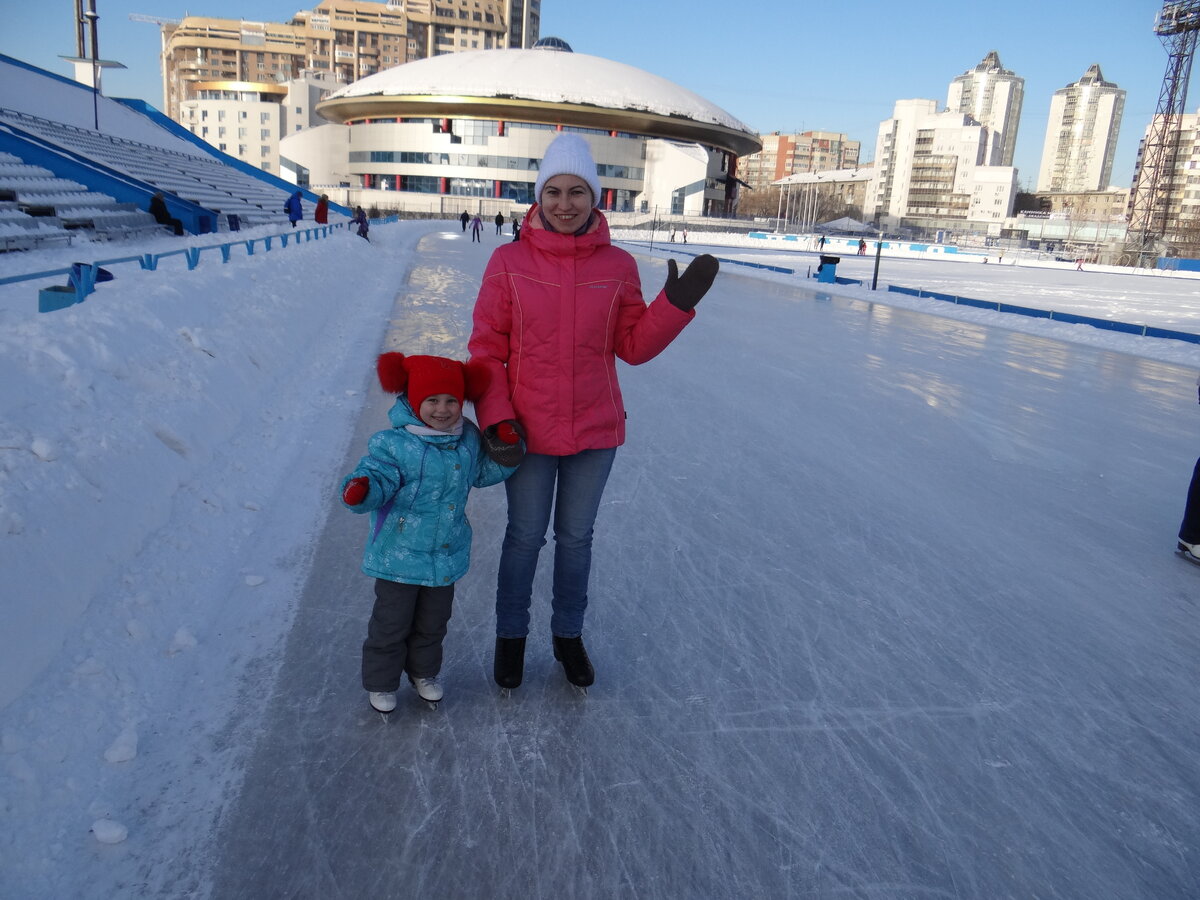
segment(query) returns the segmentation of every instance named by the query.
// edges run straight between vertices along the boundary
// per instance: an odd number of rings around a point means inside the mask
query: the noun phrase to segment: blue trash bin
[[[819,256],[819,263],[816,274],[817,280],[821,283],[832,284],[836,283],[836,269],[837,265],[840,261],[840,257],[825,255]]]

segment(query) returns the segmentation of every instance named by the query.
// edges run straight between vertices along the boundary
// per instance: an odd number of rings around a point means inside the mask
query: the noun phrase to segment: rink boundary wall
[[[28,281],[41,281],[60,276],[67,276],[69,284],[53,286],[39,290],[39,312],[50,312],[80,303],[96,290],[96,284],[112,280],[113,275],[100,267],[138,262],[142,270],[157,271],[160,260],[175,256],[185,256],[188,271],[194,270],[199,264],[202,253],[216,250],[220,252],[222,264],[230,262],[233,248],[237,246],[245,247],[247,257],[255,254],[255,245],[261,243],[265,252],[270,252],[277,237],[281,248],[286,248],[294,236],[296,244],[328,237],[334,230],[346,228],[348,223],[333,223],[269,235],[202,246],[194,246],[157,253],[148,253],[94,261],[90,263],[76,263],[71,266],[14,276],[0,277],[0,286]],[[399,220],[395,215],[370,221],[374,224],[387,224]]]
[[[1106,330],[1148,337],[1172,339],[1200,344],[1200,335],[1141,324],[1129,323],[1074,314],[1051,311],[992,301],[982,300],[888,284],[887,291],[922,298],[935,299],[960,305],[1006,313],[1053,320],[1070,324],[1082,324]]]
[[[921,298],[935,299],[964,306],[1035,318],[1042,318],[1068,324],[1082,324],[1100,329],[1148,337],[1178,340],[1200,345],[1200,335],[1188,332],[1059,312],[928,291],[889,284],[886,291]],[[782,267],[716,257],[723,264],[737,265],[784,274],[797,275],[797,270]],[[685,256],[695,257],[701,254],[669,246],[659,246],[660,250]],[[838,277],[835,283],[863,285],[861,280],[842,278]]]

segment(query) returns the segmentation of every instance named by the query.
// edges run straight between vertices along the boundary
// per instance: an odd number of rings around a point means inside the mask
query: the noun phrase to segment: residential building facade
[[[1037,184],[1038,193],[1074,193],[1106,190],[1109,186],[1126,96],[1126,92],[1114,83],[1105,81],[1098,64],[1092,64],[1079,80],[1055,92],[1052,98]]]
[[[297,12],[287,24],[190,16],[164,24],[162,62],[165,113],[223,150],[270,171],[277,171],[278,140],[313,118],[305,110],[288,114],[286,109],[311,108],[316,100],[286,104],[292,80],[304,82],[295,92],[308,91],[319,82],[322,94],[373,74],[410,61],[462,51],[531,45],[537,41],[540,27],[540,0],[325,0],[310,10]],[[270,141],[261,134],[270,126],[276,128]]]
[[[1156,208],[1153,224],[1162,226],[1168,238],[1182,229],[1195,229],[1200,221],[1200,112],[1192,114],[1185,114],[1179,117],[1179,141],[1174,157],[1167,160],[1167,166],[1158,178]],[[1148,126],[1139,146],[1132,188],[1130,194],[1130,211],[1137,194],[1148,190],[1149,171],[1143,166],[1144,151],[1155,125],[1153,120]]]
[[[778,132],[759,136],[764,149],[739,160],[739,176],[750,189],[760,191],[790,175],[832,170],[853,169],[858,166],[861,146],[860,141],[851,141],[846,134],[820,131],[810,131],[796,134],[782,134]]]
[[[963,112],[939,111],[936,100],[914,99],[896,101],[892,118],[881,123],[876,145],[874,176],[867,190],[864,214],[885,228],[916,226],[928,228],[986,227],[999,224],[1010,215],[1016,191],[1016,170],[1010,166],[987,165],[994,149],[989,128]]]
[[[1023,101],[1024,79],[1002,66],[997,51],[989,52],[977,66],[952,80],[948,92],[947,107],[951,112],[969,115],[978,124],[989,129],[987,154],[984,165],[1012,167]]]

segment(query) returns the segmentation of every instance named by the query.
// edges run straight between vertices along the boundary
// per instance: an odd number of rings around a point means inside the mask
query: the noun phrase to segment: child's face
[[[417,414],[426,425],[439,431],[448,432],[452,430],[461,418],[461,402],[451,394],[436,394],[428,397],[422,402]]]

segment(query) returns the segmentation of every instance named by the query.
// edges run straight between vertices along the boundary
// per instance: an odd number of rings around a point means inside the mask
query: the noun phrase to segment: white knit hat
[[[551,142],[546,151],[539,167],[539,173],[535,184],[534,199],[540,203],[541,194],[547,180],[558,175],[567,174],[576,176],[586,182],[592,192],[592,204],[597,207],[601,201],[600,185],[596,166],[588,144],[584,138],[575,133],[562,133]]]

